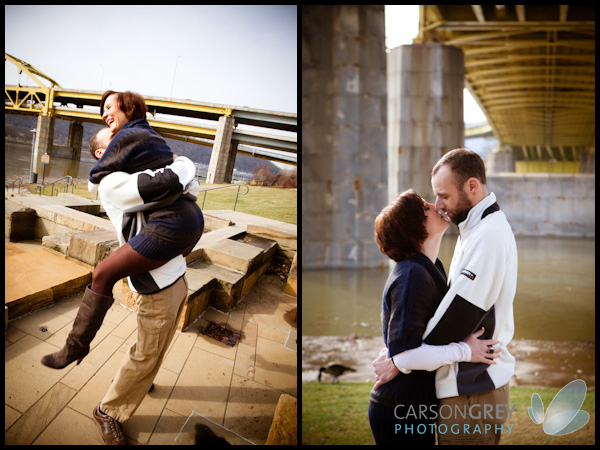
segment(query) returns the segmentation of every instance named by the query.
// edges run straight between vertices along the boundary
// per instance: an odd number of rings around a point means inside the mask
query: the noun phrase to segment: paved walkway
[[[296,299],[283,294],[284,283],[274,275],[264,275],[229,315],[210,308],[183,333],[176,334],[155,381],[155,390],[147,396],[131,419],[122,426],[131,444],[173,444],[189,417],[201,416],[213,422],[216,434],[223,427],[256,444],[265,444],[278,400],[283,392],[297,397],[297,373],[296,328],[291,323],[289,312],[298,305]],[[99,429],[90,413],[105,394],[126,352],[135,341],[137,328],[136,315],[115,301],[92,344],[92,350],[79,366],[72,364],[63,370],[53,370],[39,363],[42,356],[56,351],[63,346],[81,301],[82,293],[58,301],[52,306],[10,323],[5,339],[5,444],[103,444]],[[242,332],[242,340],[232,348],[200,334],[207,321],[221,323]]]

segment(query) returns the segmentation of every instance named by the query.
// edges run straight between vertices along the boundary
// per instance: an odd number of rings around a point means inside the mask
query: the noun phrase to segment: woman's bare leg
[[[115,283],[124,277],[144,273],[162,266],[169,261],[160,261],[147,258],[141,255],[137,252],[127,243],[114,252],[97,266],[92,275],[92,285],[91,290],[101,295],[112,296],[112,290]]]

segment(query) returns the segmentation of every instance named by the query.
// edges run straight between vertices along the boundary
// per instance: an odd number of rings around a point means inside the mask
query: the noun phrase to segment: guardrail
[[[206,192],[212,190],[228,188],[237,186],[238,190],[236,197],[234,206],[233,210],[235,211],[236,208],[239,195],[245,195],[249,192],[249,188],[247,185],[237,184],[230,184],[230,185],[211,188],[205,189],[200,190],[200,192],[204,192],[204,196],[202,205],[201,209],[204,209],[204,205],[206,197]],[[240,188],[243,188],[242,187],[246,188],[246,192],[240,193]]]
[[[73,186],[72,192],[74,191],[75,185],[75,184],[72,177],[67,175],[67,176],[61,178],[56,180],[51,183],[43,185],[39,184],[36,186],[35,190],[36,194],[39,190],[39,195],[41,196],[43,191],[47,186],[51,186],[51,189],[50,196],[53,196],[54,190],[54,184],[64,179],[68,180],[65,186],[64,185],[65,191],[66,192],[67,192],[69,186]],[[56,188],[56,192],[58,195],[58,191],[64,187],[62,186],[58,188]]]
[[[18,181],[19,183],[18,187],[18,191],[20,194],[20,189],[23,182],[23,181],[22,177],[19,177],[18,180],[17,180],[14,181],[10,184],[5,182],[5,188],[7,193],[8,191],[8,190],[12,183],[12,191],[14,194],[15,184]]]

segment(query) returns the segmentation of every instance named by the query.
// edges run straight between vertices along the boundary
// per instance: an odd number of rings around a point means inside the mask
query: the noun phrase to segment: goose
[[[338,377],[345,373],[347,371],[356,372],[356,370],[339,364],[331,364],[326,367],[321,367],[319,371],[318,381],[321,382],[321,377],[323,372],[333,376],[332,384],[337,381],[339,383]]]

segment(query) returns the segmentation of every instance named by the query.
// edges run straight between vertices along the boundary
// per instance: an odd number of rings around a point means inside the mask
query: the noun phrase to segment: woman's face
[[[444,218],[435,208],[435,204],[429,203],[423,200],[425,216],[426,216],[426,228],[427,232],[430,236],[439,234],[444,233],[451,223]]]
[[[129,120],[126,115],[119,107],[117,99],[118,94],[115,93],[108,96],[105,102],[104,107],[104,111],[102,117],[103,119],[110,129],[110,131],[114,134],[118,133],[124,124],[130,121]]]

